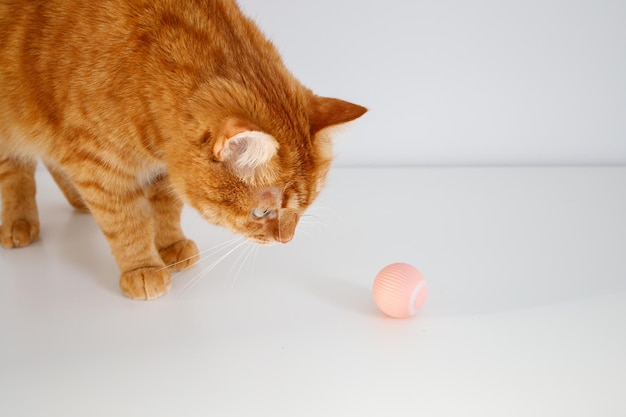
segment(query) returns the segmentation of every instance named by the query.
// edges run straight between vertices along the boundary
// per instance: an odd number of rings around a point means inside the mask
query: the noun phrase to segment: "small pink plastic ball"
[[[406,318],[412,316],[424,305],[428,293],[425,279],[419,270],[413,266],[405,263],[394,263],[383,268],[377,275],[374,281],[373,288],[373,295],[376,303],[380,310],[386,314],[395,318]]]

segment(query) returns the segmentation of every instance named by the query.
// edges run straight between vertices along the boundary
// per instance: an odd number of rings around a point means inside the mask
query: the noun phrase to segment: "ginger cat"
[[[225,226],[259,244],[291,241],[299,218],[320,192],[333,157],[327,128],[351,121],[366,113],[366,108],[340,100],[321,97],[302,86],[284,66],[275,48],[241,12],[234,0],[0,0],[0,177],[2,197],[2,221],[0,241],[5,248],[26,246],[39,237],[34,175],[37,157],[42,159],[71,204],[79,210],[91,212],[105,236],[121,272],[120,285],[125,295],[135,299],[154,299],[170,288],[170,270],[186,269],[197,260],[198,247],[181,232],[180,218],[183,202],[190,204],[212,223]]]

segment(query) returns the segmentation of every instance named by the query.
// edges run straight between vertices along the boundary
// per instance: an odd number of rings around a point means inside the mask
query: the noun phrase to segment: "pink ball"
[[[406,318],[414,315],[425,303],[427,296],[427,288],[425,279],[419,270],[413,266],[405,263],[395,263],[387,266],[378,273],[374,281],[373,288],[373,296],[378,307],[386,314],[395,318]]]

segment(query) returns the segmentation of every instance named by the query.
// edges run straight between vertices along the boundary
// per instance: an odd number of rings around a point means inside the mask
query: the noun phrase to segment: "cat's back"
[[[30,153],[46,153],[55,137],[54,130],[60,131],[63,124],[77,120],[78,108],[92,97],[94,101],[101,98],[98,86],[106,84],[114,70],[111,66],[127,29],[123,23],[123,16],[128,9],[126,0],[100,0],[96,2],[73,0],[0,0],[0,54],[2,61],[0,68],[0,141],[10,148],[31,149]]]
[[[72,66],[92,65],[95,50],[104,53],[109,50],[112,42],[127,37],[129,26],[125,20],[131,15],[132,1],[122,0],[101,0],[94,2],[79,0],[0,0],[0,50],[3,55],[2,73],[9,73],[15,77],[20,74],[11,71],[18,70],[27,77],[45,76],[54,70],[68,69]]]
[[[106,126],[109,135],[129,137],[135,126],[145,124],[148,107],[163,117],[172,117],[198,85],[211,79],[246,80],[246,84],[269,97],[283,97],[273,91],[294,91],[296,82],[284,67],[277,52],[249,19],[245,18],[234,0],[0,0],[0,119],[0,141],[21,141],[38,139],[39,153],[49,153],[53,140],[59,146],[62,136],[53,134],[70,125],[92,133],[92,137],[101,137]]]

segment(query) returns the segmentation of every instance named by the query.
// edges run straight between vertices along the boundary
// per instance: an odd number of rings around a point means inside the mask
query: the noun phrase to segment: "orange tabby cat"
[[[257,243],[289,242],[301,215],[319,193],[331,162],[331,142],[324,129],[359,118],[367,109],[344,101],[317,96],[299,83],[285,68],[275,48],[241,12],[233,0],[0,0],[0,177],[2,196],[2,221],[0,241],[5,248],[22,247],[39,237],[34,176],[37,157],[42,159],[74,208],[92,213],[108,241],[121,272],[120,285],[127,297],[150,300],[165,293],[170,285],[170,270],[184,269],[196,261],[196,244],[186,239],[179,225],[183,201],[190,204],[212,223],[225,226]]]

